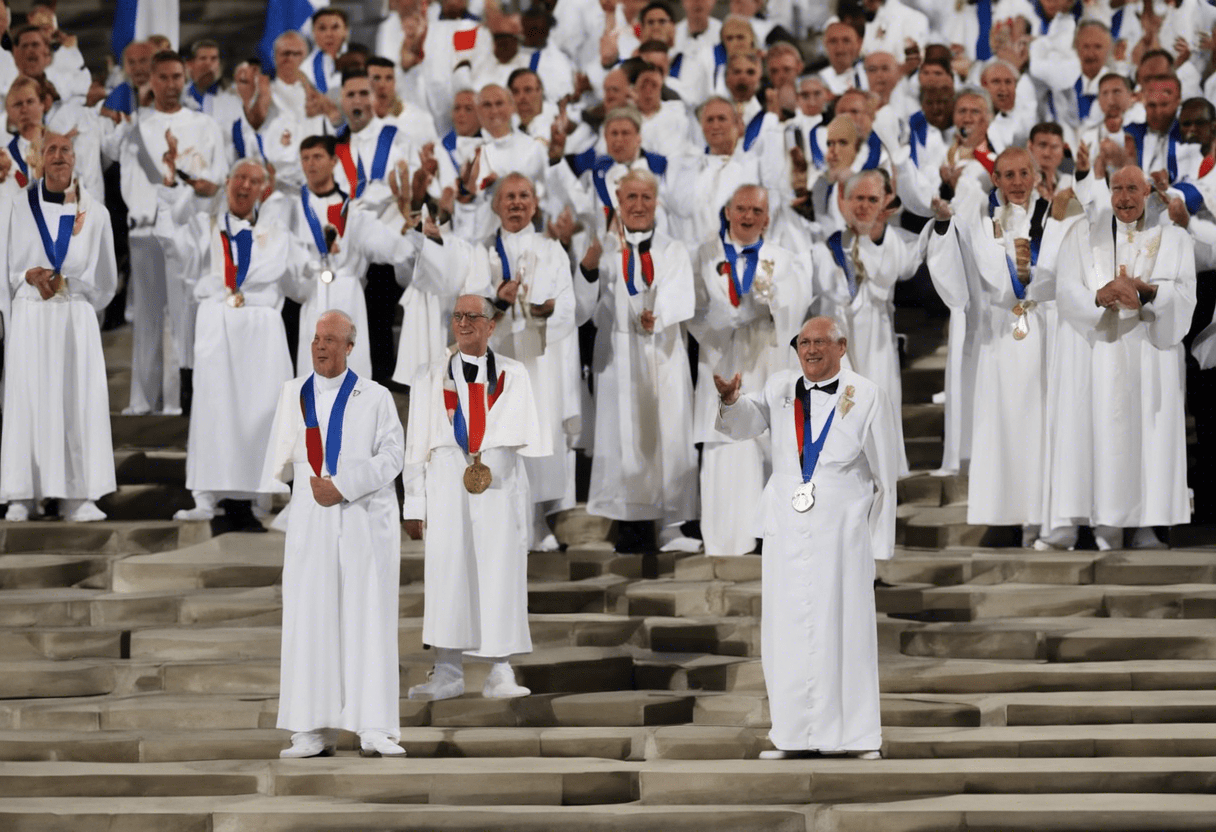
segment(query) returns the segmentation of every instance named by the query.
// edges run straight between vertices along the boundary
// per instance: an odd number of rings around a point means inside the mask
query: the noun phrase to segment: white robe
[[[796,365],[797,358],[789,343],[804,323],[813,295],[813,283],[804,259],[767,241],[761,245],[755,281],[769,284],[767,300],[757,295],[759,288],[755,283],[735,307],[730,300],[730,278],[724,271],[726,260],[722,241],[716,237],[700,246],[694,266],[696,312],[687,327],[699,343],[698,379],[695,392],[693,441],[706,443],[702,454],[701,501],[702,532],[707,554],[736,555],[751,552],[760,533],[754,512],[768,472],[768,436],[734,444],[714,427],[719,397],[713,382],[714,372],[727,378],[741,372],[743,393],[759,391],[772,373]],[[742,251],[737,258],[741,272],[746,267]]]
[[[529,376],[521,363],[496,354],[496,370],[505,377],[496,403],[487,411],[481,461],[491,469],[493,480],[487,491],[472,495],[463,486],[463,475],[471,460],[457,443],[445,404],[443,385],[451,364],[461,362],[457,357],[437,362],[413,380],[407,429],[403,518],[425,520],[427,524],[424,576],[426,587],[422,641],[430,646],[463,650],[478,656],[498,658],[532,651],[527,614],[527,551],[531,522],[531,502],[523,459],[552,453],[548,435],[541,430]],[[468,416],[468,385],[459,366],[455,366],[454,379],[463,412]],[[487,370],[483,356],[478,378],[485,382]]]
[[[1190,327],[1195,302],[1196,280],[1192,240],[1185,230],[1172,226],[1154,226],[1133,232],[1134,242],[1127,242],[1129,226],[1119,223],[1112,241],[1112,209],[1104,208],[1093,223],[1079,222],[1071,228],[1060,247],[1057,292],[1060,319],[1049,403],[1053,421],[1050,469],[1051,490],[1044,524],[1056,527],[1080,523],[1118,527],[1166,526],[1189,522],[1190,512],[1186,480],[1186,441],[1184,415],[1185,374],[1182,338]],[[1128,274],[1159,287],[1155,300],[1137,310],[1107,310],[1095,305],[1094,294],[1117,273],[1119,265],[1126,265]]]
[[[400,527],[394,482],[403,464],[404,434],[391,393],[369,379],[360,376],[347,401],[341,432],[341,448],[332,482],[345,499],[337,505],[324,508],[315,502],[309,480],[315,474],[308,460],[300,392],[307,375],[283,385],[265,461],[263,490],[284,490],[280,481],[294,480],[285,544],[283,580],[283,616],[278,728],[299,732],[329,727],[357,731],[375,729],[399,738],[398,600],[400,559]],[[346,372],[333,379],[315,378],[315,400],[323,448],[328,445],[330,415],[339,389],[347,376]]]
[[[972,313],[976,321],[974,391],[972,403],[971,460],[968,501],[968,522],[977,525],[1037,525],[1041,521],[1047,434],[1046,399],[1057,318],[1055,306],[1057,254],[1065,225],[1051,218],[1048,205],[1038,256],[1022,303],[1015,294],[1008,264],[1016,261],[1015,239],[1029,239],[1032,216],[1042,199],[1036,196],[1029,209],[1002,203],[990,220],[986,211],[963,212],[964,224],[959,230],[968,256],[971,283],[977,290],[972,299]],[[1028,301],[1036,304],[1024,317],[1029,334],[1019,341],[1013,329],[1019,318],[1012,310]],[[1001,237],[995,237],[994,223],[1001,224]]]
[[[310,346],[319,316],[330,309],[339,309],[351,317],[357,328],[356,342],[347,363],[361,378],[372,378],[368,333],[367,309],[364,288],[369,262],[392,263],[400,276],[407,277],[412,270],[415,238],[401,235],[394,229],[378,220],[371,211],[353,202],[349,207],[344,234],[337,239],[338,253],[327,256],[328,267],[333,271],[334,279],[328,284],[321,280],[323,262],[297,194],[290,202],[291,209],[286,224],[303,244],[313,265],[314,278],[308,282],[300,314],[296,366],[303,369],[311,364]],[[310,205],[322,228],[329,224],[326,214],[330,205],[341,204],[342,196],[338,193],[319,198],[309,190]]]
[[[234,236],[250,225],[224,212],[216,221],[209,236],[203,275],[194,291],[199,301],[195,339],[194,404],[191,412],[187,454],[187,487],[194,491],[228,492],[244,495],[261,491],[262,464],[270,438],[280,385],[292,377],[291,361],[280,311],[284,294],[299,298],[304,289],[306,252],[283,225],[268,221],[253,227],[252,261],[241,289],[245,305],[237,309],[226,303],[223,246],[220,236],[227,216]]]
[[[11,311],[5,323],[4,423],[0,446],[0,500],[55,498],[95,500],[116,489],[109,411],[108,387],[97,316],[111,300],[118,284],[109,212],[83,188],[79,188],[79,203],[59,204],[38,197],[49,233],[56,240],[60,216],[77,212],[83,216],[79,233],[73,234],[61,271],[67,282],[66,292],[46,300],[24,279],[29,268],[51,267],[25,191],[20,191],[8,209],[5,294],[11,293]]]
[[[597,327],[594,354],[596,421],[587,512],[617,520],[661,520],[670,523],[696,518],[698,509],[697,458],[692,435],[693,389],[682,324],[692,318],[695,310],[695,293],[690,257],[682,243],[655,232],[650,250],[654,266],[654,283],[647,290],[642,275],[640,257],[634,254],[635,295],[629,295],[623,276],[624,263],[619,241],[609,237],[596,282],[590,282],[579,274],[580,304]],[[655,314],[654,332],[648,333],[641,327],[640,316],[646,308]],[[647,235],[629,235],[635,244]]]
[[[799,371],[781,371],[768,380],[762,391],[742,396],[733,406],[721,408],[717,428],[735,438],[755,437],[769,428],[773,437],[773,475],[766,485],[760,510],[764,533],[761,653],[772,721],[769,737],[778,749],[834,751],[878,749],[881,745],[876,619],[873,591],[874,561],[893,557],[897,473],[889,464],[896,439],[890,408],[881,389],[850,370],[843,369],[835,395],[811,391],[811,429],[818,438],[833,406],[837,409],[813,475],[815,503],[807,513],[797,513],[790,501],[802,478],[794,421],[794,397]],[[846,396],[855,402],[845,413],[841,406]]]

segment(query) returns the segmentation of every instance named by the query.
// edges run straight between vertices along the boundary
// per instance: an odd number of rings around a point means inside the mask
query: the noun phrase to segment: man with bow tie
[[[219,499],[229,500],[227,511],[230,526],[254,531],[262,529],[250,513],[249,499],[258,499],[261,511],[269,507],[269,494],[264,491],[261,464],[271,433],[279,387],[293,376],[280,307],[285,295],[300,300],[311,276],[306,249],[281,222],[268,218],[259,223],[259,203],[267,188],[268,173],[257,161],[244,159],[237,162],[227,180],[225,210],[211,218],[209,237],[199,241],[202,275],[193,291],[198,301],[194,346],[195,403],[190,416],[186,485],[192,491],[196,507],[175,513],[175,519],[208,520],[215,516]],[[191,214],[198,208],[191,199],[175,206],[178,214]]]
[[[13,198],[6,224],[8,279],[2,291],[11,298],[11,310],[5,318],[4,428],[0,443],[0,502],[8,502],[6,521],[25,521],[36,513],[41,498],[59,498],[61,518],[75,523],[106,519],[94,501],[116,489],[105,366],[97,315],[109,303],[118,285],[109,212],[74,177],[75,155],[70,137],[48,131],[43,138],[42,161],[43,176]]]
[[[696,311],[687,328],[700,344],[698,382],[695,392],[693,442],[703,442],[701,485],[702,534],[707,555],[740,555],[753,551],[758,533],[757,507],[768,467],[768,444],[758,438],[734,443],[714,427],[718,399],[710,383],[715,368],[732,368],[741,375],[745,393],[760,390],[768,376],[792,363],[788,352],[778,344],[777,332],[792,332],[806,316],[812,297],[812,280],[799,256],[763,239],[770,217],[766,190],[757,185],[742,185],[735,191],[726,207],[727,228],[699,248],[694,263]]]
[[[524,458],[548,456],[552,450],[549,435],[543,430],[528,374],[522,363],[496,353],[488,346],[495,327],[495,305],[484,296],[465,294],[457,298],[451,318],[456,347],[452,354],[424,369],[412,382],[407,427],[403,516],[407,533],[416,538],[426,534],[423,642],[436,650],[436,662],[428,682],[411,687],[408,697],[440,700],[462,695],[465,687],[463,659],[466,654],[492,664],[482,692],[488,699],[524,696],[531,691],[517,684],[508,658],[531,651],[527,606],[527,562],[530,498]]]
[[[1173,225],[1157,225],[1146,217],[1146,204],[1152,189],[1143,170],[1129,165],[1111,175],[1110,206],[1071,226],[1060,245],[1056,293],[1061,320],[1051,376],[1058,381],[1050,392],[1050,493],[1044,517],[1053,529],[1080,524],[1092,525],[1099,550],[1123,547],[1124,529],[1134,530],[1129,544],[1135,548],[1158,548],[1163,545],[1151,527],[1187,523],[1191,515],[1186,480],[1185,384],[1182,339],[1190,328],[1196,299],[1195,246],[1186,230]]]
[[[698,551],[700,542],[681,536],[680,523],[697,518],[697,460],[692,437],[692,382],[681,323],[689,321],[695,310],[695,294],[690,257],[686,246],[654,229],[659,184],[650,173],[633,170],[622,178],[617,193],[623,230],[607,239],[603,259],[595,246],[582,261],[578,283],[580,319],[591,318],[597,331],[594,352],[596,415],[588,512],[618,521],[617,552],[652,551],[652,526],[659,522],[658,545],[664,550]]]
[[[743,394],[744,380],[737,371],[728,380],[716,374],[716,428],[736,441],[771,433],[773,469],[757,511],[763,519],[762,630],[761,656],[772,721],[769,737],[776,749],[762,752],[761,759],[785,759],[821,755],[845,755],[878,760],[881,743],[877,640],[873,585],[876,561],[893,557],[897,474],[891,465],[896,439],[891,406],[880,388],[841,364],[849,342],[833,319],[819,316],[806,322],[791,342],[801,368],[775,371],[753,393]]]
[[[400,560],[400,528],[394,482],[403,464],[404,438],[395,403],[387,390],[349,367],[347,361],[360,333],[346,313],[330,309],[318,318],[311,344],[312,372],[283,384],[262,474],[266,490],[285,490],[282,482],[294,482],[284,553],[281,669],[277,728],[293,731],[292,745],[279,754],[286,759],[323,755],[327,746],[326,728],[358,732],[363,756],[404,756],[399,739],[398,599]]]

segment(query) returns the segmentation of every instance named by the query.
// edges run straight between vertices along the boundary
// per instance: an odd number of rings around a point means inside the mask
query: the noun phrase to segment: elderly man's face
[[[253,164],[242,164],[229,178],[227,188],[229,210],[238,217],[249,217],[266,190],[266,174],[260,166]]]
[[[609,111],[618,107],[624,106],[630,102],[631,90],[626,74],[618,69],[606,75],[603,84],[604,93],[603,100],[605,111]]]
[[[47,184],[52,190],[61,191],[70,185],[74,170],[75,156],[71,141],[68,137],[56,134],[48,134],[43,149],[44,174]]]
[[[480,356],[486,353],[489,339],[495,327],[495,321],[486,315],[485,303],[482,298],[466,295],[460,297],[455,304],[452,317],[452,328],[457,346],[461,353],[472,356]]]
[[[1134,166],[1127,166],[1115,173],[1110,182],[1112,208],[1118,219],[1125,223],[1134,223],[1143,215],[1150,188],[1146,181],[1142,170]]]
[[[1026,206],[1032,195],[1036,180],[1036,176],[1031,158],[1028,153],[1010,153],[1002,156],[994,168],[993,177],[994,183],[1007,203]]]
[[[637,158],[641,148],[641,137],[639,129],[632,121],[622,118],[617,118],[607,124],[604,129],[605,142],[608,154],[616,161],[625,164],[632,162]]]
[[[626,229],[630,231],[645,231],[654,227],[657,204],[657,195],[654,189],[645,183],[631,180],[620,185],[617,192],[620,213]]]
[[[141,43],[129,46],[124,55],[124,70],[132,85],[136,87],[140,87],[149,82],[151,75],[151,61],[155,50],[149,44]]]
[[[957,99],[954,106],[954,125],[967,138],[986,133],[989,121],[989,117],[983,101],[978,96],[966,95]]]
[[[796,350],[804,376],[810,381],[822,381],[833,377],[839,373],[841,361],[846,351],[847,343],[845,339],[834,340],[831,336],[831,323],[824,319],[813,319],[806,323],[800,332],[796,344]]]
[[[511,129],[511,117],[514,113],[514,107],[510,96],[504,89],[497,87],[484,88],[479,95],[478,104],[478,114],[482,127],[495,136],[503,135]]]
[[[472,92],[464,91],[455,96],[452,113],[453,122],[457,135],[466,137],[475,135],[480,127],[475,101],[475,97]]]
[[[880,96],[884,101],[888,98],[900,79],[899,64],[894,55],[886,52],[876,52],[867,56],[864,61],[864,67],[871,91]]]
[[[877,223],[887,200],[882,180],[876,176],[868,176],[855,184],[845,201],[845,209],[853,227],[859,234],[868,235]]]
[[[734,151],[740,131],[738,115],[732,106],[722,101],[711,101],[703,107],[700,120],[703,135],[712,152],[718,155],[725,155]]]
[[[1093,78],[1098,75],[1105,65],[1111,49],[1111,36],[1098,26],[1087,26],[1078,33],[1076,39],[1076,50],[1080,60],[1083,74],[1088,78]]]
[[[302,38],[292,37],[285,37],[275,49],[274,56],[276,73],[287,83],[295,83],[301,65],[306,57],[306,46]]]
[[[332,314],[326,314],[319,319],[311,346],[311,354],[315,374],[327,378],[336,378],[346,370],[347,358],[354,347],[350,339],[350,324],[340,316]]]
[[[766,192],[758,187],[748,187],[737,192],[728,204],[726,210],[731,238],[742,245],[749,245],[757,241],[766,229],[769,221],[769,212]]]
[[[858,140],[857,133],[852,126],[834,121],[827,127],[825,145],[825,161],[830,170],[835,171],[843,170],[851,167],[855,160],[858,152]]]
[[[525,179],[512,177],[500,186],[495,199],[494,208],[505,230],[512,233],[518,232],[530,224],[537,210],[537,199],[532,184]]]
[[[795,55],[782,51],[767,60],[767,71],[770,82],[774,88],[779,89],[795,82],[802,68],[802,64]]]

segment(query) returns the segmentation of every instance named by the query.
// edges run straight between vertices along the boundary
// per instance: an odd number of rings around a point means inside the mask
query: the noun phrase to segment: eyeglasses
[[[478,319],[488,319],[488,315],[476,313],[462,312],[457,311],[452,313],[452,320],[457,323],[460,323],[466,320],[475,324]]]
[[[831,339],[825,338],[818,338],[816,339],[800,339],[797,343],[797,348],[802,349],[811,346],[817,349],[822,349],[835,342]]]

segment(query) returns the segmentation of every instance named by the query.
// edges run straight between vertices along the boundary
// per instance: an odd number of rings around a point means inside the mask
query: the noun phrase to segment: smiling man
[[[530,379],[523,365],[490,349],[489,342],[496,326],[494,305],[482,295],[461,295],[456,301],[451,324],[456,343],[455,353],[423,370],[412,383],[406,445],[404,519],[410,537],[422,537],[425,523],[425,600],[422,641],[436,650],[436,663],[428,682],[411,687],[409,698],[439,700],[461,695],[465,688],[463,661],[465,654],[493,664],[482,692],[488,699],[527,696],[531,691],[517,684],[508,658],[532,651],[527,614],[528,485],[523,458],[549,455],[552,449],[537,412]]]
[[[880,388],[841,364],[849,343],[835,320],[821,316],[807,321],[792,340],[800,368],[772,371],[758,390],[741,396],[744,380],[731,364],[719,365],[729,376],[714,375],[717,431],[739,441],[771,431],[772,472],[758,511],[765,517],[762,586],[762,663],[772,719],[769,737],[776,749],[760,753],[762,759],[783,759],[821,755],[848,755],[868,759],[879,759],[881,742],[876,626],[873,590],[874,561],[892,558],[894,549],[896,472],[891,466],[896,438],[891,406]]]
[[[1060,247],[1057,292],[1060,321],[1055,378],[1066,379],[1052,395],[1051,489],[1047,515],[1053,528],[1091,524],[1099,550],[1123,547],[1125,529],[1132,529],[1130,547],[1161,548],[1152,526],[1170,526],[1190,521],[1190,507],[1186,482],[1186,437],[1183,405],[1185,384],[1182,339],[1190,327],[1196,298],[1195,246],[1184,228],[1147,222],[1145,211],[1151,188],[1143,170],[1129,165],[1112,174],[1110,209],[1101,209],[1091,223],[1080,219],[1067,233]]]
[[[789,353],[778,345],[777,333],[793,331],[806,316],[812,297],[812,279],[804,265],[807,259],[763,239],[769,223],[767,192],[757,185],[742,185],[736,189],[725,209],[727,225],[723,231],[702,244],[694,260],[696,311],[687,328],[700,344],[698,381],[695,393],[693,442],[705,442],[702,455],[701,494],[702,534],[707,555],[741,555],[754,550],[757,534],[757,510],[767,462],[767,446],[753,440],[733,442],[714,427],[718,400],[711,383],[714,370],[728,366],[741,374],[745,392],[759,391],[770,373],[789,363]]]
[[[281,482],[294,481],[285,544],[283,579],[283,617],[278,728],[293,731],[292,744],[280,757],[298,758],[322,755],[330,744],[326,728],[358,732],[363,756],[404,756],[399,739],[398,597],[400,560],[400,528],[394,482],[403,464],[404,434],[391,393],[347,367],[347,361],[360,333],[344,312],[329,309],[318,318],[311,344],[312,372],[283,384],[264,466],[265,489],[283,490]]]

